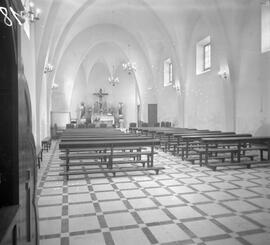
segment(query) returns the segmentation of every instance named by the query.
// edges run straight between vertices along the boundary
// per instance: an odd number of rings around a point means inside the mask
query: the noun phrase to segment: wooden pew
[[[142,129],[142,131],[148,135],[151,134],[152,138],[157,138],[161,140],[161,148],[166,152],[168,151],[170,146],[168,146],[172,143],[173,135],[176,134],[187,134],[199,132],[209,132],[209,130],[201,130],[182,128],[150,128],[146,129]]]
[[[154,167],[154,146],[160,144],[160,141],[156,139],[131,139],[127,140],[123,139],[121,140],[109,140],[87,141],[70,141],[60,142],[59,149],[65,151],[65,168],[64,172],[59,174],[66,176],[68,180],[68,175],[80,174],[103,173],[113,173],[114,176],[118,172],[136,171],[153,170],[158,174],[159,170],[164,169],[163,167]],[[70,160],[75,159],[84,159],[97,158],[101,158],[106,157],[110,160],[104,164],[106,164],[108,168],[104,169],[84,171],[70,171]],[[145,155],[147,156],[147,168],[140,167],[126,168],[113,168],[114,164],[117,164],[118,162],[113,160],[117,158],[124,158],[129,157],[138,156]],[[102,153],[94,155],[93,153],[88,154],[70,154],[71,149],[91,149],[97,147],[99,148],[110,149],[109,152]],[[115,153],[113,148],[122,147],[139,147],[150,147],[151,150],[147,152],[141,152],[123,153],[125,152]],[[141,160],[135,160],[134,163],[135,163]]]
[[[168,140],[167,145],[168,143],[167,149],[170,150],[171,146],[173,146],[173,150],[172,151],[174,155],[177,154],[179,154],[179,148],[183,142],[183,137],[185,136],[189,137],[190,136],[210,135],[223,134],[232,134],[231,132],[229,133],[227,132],[223,133],[220,131],[199,130],[193,130],[193,131],[178,133],[180,132],[173,132],[175,133],[171,134],[171,138],[168,138]],[[170,140],[173,138],[175,140]],[[165,135],[167,134],[169,133],[165,133]]]
[[[270,164],[270,137],[232,137],[224,138],[226,137],[223,137],[219,138],[202,138],[201,141],[205,146],[205,165],[211,168],[215,171],[217,167],[224,166],[229,166],[246,165],[249,169],[251,165],[256,164]],[[207,160],[209,160],[209,154],[215,150],[208,147],[212,144],[217,144],[215,145],[226,144],[232,144],[237,145],[236,149],[234,148],[233,147],[232,152],[236,150],[235,154],[236,154],[237,161],[225,162],[211,163]],[[241,161],[241,153],[251,151],[257,151],[255,150],[263,151],[267,151],[268,153],[268,159],[266,160],[262,159],[262,153],[261,155],[261,159],[259,160],[253,160],[247,161],[245,160]]]
[[[216,133],[211,132],[207,133],[201,133],[189,135],[178,135],[178,137],[180,137],[185,145],[181,147],[182,153],[182,158],[183,160],[188,158],[189,157],[189,153],[191,146],[189,145],[196,143],[197,141],[197,146],[195,144],[195,147],[197,147],[200,145],[199,142],[202,138],[209,138],[234,137],[250,137],[253,135],[249,134],[236,134],[233,132],[224,132]],[[192,149],[194,148],[193,146]]]
[[[136,139],[141,140],[150,139],[150,137],[143,137],[131,134],[124,133],[118,130],[112,129],[108,130],[88,129],[80,130],[82,129],[78,130],[70,130],[64,133],[61,138],[61,142],[66,142],[85,141],[89,142],[90,141],[101,141],[107,140],[105,141],[112,140],[117,141],[125,139],[126,140],[131,140]],[[133,152],[135,149],[138,153],[139,152],[144,149],[141,147],[119,147],[114,149],[124,151],[128,150],[129,152]],[[94,148],[91,151],[101,152],[100,151],[106,152],[106,149],[96,148]],[[76,152],[75,151],[79,152],[88,151],[90,151],[86,149],[74,149],[70,151]]]
[[[42,149],[48,151],[50,149],[51,143],[51,139],[48,135],[48,137],[44,138],[41,143],[42,147]]]
[[[91,136],[85,137],[74,137],[70,136],[70,137],[61,138],[61,142],[69,141],[67,142],[74,141],[97,141],[112,140],[116,141],[125,139],[126,140],[135,140],[133,139],[142,140],[151,139],[150,137],[146,137],[130,136],[117,136],[105,137],[107,136],[99,137],[96,136],[92,137]]]

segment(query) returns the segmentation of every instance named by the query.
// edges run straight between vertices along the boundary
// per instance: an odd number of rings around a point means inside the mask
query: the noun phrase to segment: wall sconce
[[[44,70],[45,75],[46,73],[51,72],[55,69],[54,68],[51,64],[48,63],[45,67]]]
[[[219,71],[218,74],[223,80],[228,80],[229,78],[229,73],[225,71]]]
[[[40,9],[34,7],[34,3],[30,1],[28,9],[25,9],[25,10],[21,12],[21,16],[25,19],[27,18],[30,22],[34,23],[35,21],[39,20],[40,15],[41,11]]]
[[[178,80],[174,81],[174,82],[172,87],[178,92],[180,92],[181,89],[179,80]]]
[[[56,89],[60,86],[59,85],[53,82],[51,88],[52,89]]]

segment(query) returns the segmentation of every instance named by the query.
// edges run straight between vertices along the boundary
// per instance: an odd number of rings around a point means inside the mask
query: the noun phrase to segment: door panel
[[[148,104],[148,126],[153,127],[156,122],[157,124],[157,104]]]

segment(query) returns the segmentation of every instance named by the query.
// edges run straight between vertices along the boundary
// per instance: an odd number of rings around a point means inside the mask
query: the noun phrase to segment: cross
[[[103,96],[108,95],[108,93],[103,93],[101,88],[100,90],[99,88],[99,92],[98,93],[94,93],[94,95],[98,96],[100,100],[101,99],[102,101]]]
[[[102,107],[102,98],[107,95],[109,94],[107,93],[103,93],[101,88],[100,87],[99,92],[93,94],[97,96],[98,96],[99,100],[99,104],[100,108],[99,108],[101,111]]]

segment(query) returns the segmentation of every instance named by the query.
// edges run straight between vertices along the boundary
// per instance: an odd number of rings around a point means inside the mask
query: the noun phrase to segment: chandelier
[[[113,65],[112,68],[112,74],[108,79],[109,83],[114,87],[120,83],[119,78],[116,76],[115,75],[116,71],[115,73],[115,69]]]
[[[120,82],[118,77],[116,77],[110,76],[108,79],[110,84],[114,87],[115,86],[119,84]]]
[[[32,22],[38,21],[40,16],[41,10],[37,8],[36,9],[33,2],[30,2],[28,8],[25,7],[25,10],[21,12],[21,16],[26,19],[27,18],[30,22],[34,23]]]
[[[44,72],[45,74],[49,72],[52,72],[54,69],[53,65],[52,65],[48,63],[45,67],[44,70]]]
[[[132,62],[126,62],[128,63],[124,63],[122,64],[123,70],[127,71],[129,75],[133,72],[137,71],[136,70],[136,63],[135,62],[131,63]]]

